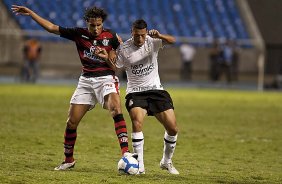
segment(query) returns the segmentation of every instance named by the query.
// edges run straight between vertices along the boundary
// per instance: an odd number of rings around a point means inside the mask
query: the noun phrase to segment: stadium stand
[[[76,53],[75,45],[67,40],[46,32],[28,17],[22,16],[15,16],[10,10],[12,4],[24,5],[29,7],[45,18],[59,25],[67,27],[71,26],[84,26],[83,13],[86,8],[95,5],[99,7],[103,7],[109,14],[108,19],[103,26],[110,28],[116,32],[125,40],[130,36],[130,27],[132,22],[140,17],[148,21],[149,28],[155,28],[159,30],[163,33],[171,34],[177,37],[178,43],[164,52],[160,52],[160,60],[162,63],[159,67],[161,78],[165,81],[174,81],[179,80],[181,61],[178,46],[183,42],[192,44],[197,47],[197,51],[193,65],[193,80],[208,80],[209,63],[208,56],[210,43],[215,39],[219,39],[222,43],[228,39],[235,39],[241,47],[239,71],[240,77],[249,75],[256,76],[257,70],[257,47],[248,46],[257,38],[254,33],[250,28],[251,22],[246,19],[248,12],[241,8],[245,1],[237,0],[72,0],[74,1],[62,0],[43,1],[41,0],[26,0],[22,1],[12,0],[2,0],[0,3],[0,23],[0,39],[1,43],[0,52],[3,56],[0,60],[0,75],[17,75],[18,71],[16,67],[20,66],[22,58],[22,43],[27,36],[40,39],[42,44],[43,50],[41,61],[41,77],[46,78],[60,77],[65,78],[77,78],[80,73],[80,63]]]
[[[222,39],[248,39],[249,35],[240,16],[235,0],[141,0],[143,1],[135,0],[75,0],[67,4],[65,0],[42,1],[34,0],[27,0],[24,4],[37,12],[42,16],[55,23],[62,26],[84,26],[83,13],[84,9],[94,5],[105,8],[109,14],[108,20],[105,23],[105,27],[109,27],[122,35],[130,34],[130,27],[132,22],[138,18],[144,18],[149,24],[149,28],[152,27],[159,29],[163,33],[168,33],[180,37],[200,37],[207,38],[211,40],[215,38]],[[42,28],[29,18],[22,16],[13,16],[23,30],[42,30]],[[15,0],[4,0],[5,5],[10,8],[12,4],[19,3]],[[58,40],[62,41],[64,39],[49,36],[47,40]]]

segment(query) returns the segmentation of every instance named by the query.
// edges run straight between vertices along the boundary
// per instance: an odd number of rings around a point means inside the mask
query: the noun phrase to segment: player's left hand
[[[96,47],[94,51],[94,54],[99,57],[105,60],[108,60],[109,56],[107,52],[104,48]]]
[[[153,38],[159,38],[161,34],[160,34],[158,30],[153,29],[148,31],[148,35]]]
[[[109,51],[109,52],[108,56],[109,54],[108,59],[109,61],[114,64],[116,63],[117,56],[115,51],[113,50]]]
[[[11,9],[13,12],[14,13],[17,15],[30,15],[32,11],[28,8],[23,6],[14,5],[13,4]]]

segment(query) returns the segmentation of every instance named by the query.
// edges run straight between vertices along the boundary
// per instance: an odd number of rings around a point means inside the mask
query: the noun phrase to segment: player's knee
[[[76,129],[78,125],[78,122],[71,118],[68,118],[67,123],[67,128],[72,129]]]
[[[113,106],[109,108],[109,110],[111,114],[112,117],[116,117],[115,116],[122,113],[120,108]]]
[[[132,126],[135,133],[136,132],[142,131],[142,122],[135,120],[133,120],[132,122]]]
[[[175,127],[169,128],[167,131],[167,133],[171,136],[175,136],[178,132],[178,128],[176,125]]]

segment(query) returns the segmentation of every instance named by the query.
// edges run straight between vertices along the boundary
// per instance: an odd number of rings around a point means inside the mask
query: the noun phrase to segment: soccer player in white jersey
[[[158,72],[158,51],[166,44],[171,44],[175,42],[175,38],[173,36],[162,34],[156,30],[147,30],[147,23],[141,19],[134,22],[132,28],[132,38],[121,44],[117,50],[117,55],[116,66],[119,68],[124,67],[126,71],[128,82],[127,81],[126,98],[126,107],[129,113],[132,123],[132,143],[134,152],[138,154],[139,168],[139,174],[144,174],[145,170],[143,156],[144,136],[142,131],[143,123],[145,116],[155,116],[158,121],[165,127],[164,142],[163,156],[160,162],[160,167],[167,170],[172,174],[179,174],[179,173],[172,164],[172,157],[175,149],[177,138],[178,129],[172,100],[168,92],[164,90],[163,86],[161,84]]]

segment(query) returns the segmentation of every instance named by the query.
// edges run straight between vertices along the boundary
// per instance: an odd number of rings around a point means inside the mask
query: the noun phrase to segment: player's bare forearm
[[[100,47],[96,47],[94,51],[94,54],[103,60],[107,63],[109,67],[115,71],[116,70],[115,61],[116,56],[115,51],[111,51],[108,53],[105,49]]]
[[[116,70],[117,69],[115,63],[116,65],[117,54],[116,56],[116,51],[114,50],[110,50],[108,54],[109,54],[108,60],[109,60],[108,66],[109,65],[115,72]]]
[[[54,24],[47,20],[41,17],[37,14],[34,12],[32,12],[30,16],[34,19],[32,20],[34,20],[46,30],[51,33],[57,34],[58,35],[60,34],[59,30],[59,26]]]
[[[110,61],[111,60],[106,60],[106,63],[109,65],[112,70],[116,71],[117,69],[117,68],[114,62]]]
[[[175,43],[176,40],[175,37],[174,37],[170,35],[165,34],[161,34],[158,30],[152,29],[153,30],[149,30],[148,34],[153,38],[157,38],[161,39],[167,44],[171,44]]]
[[[59,26],[54,24],[47,20],[43,18],[36,13],[30,9],[26,7],[22,6],[14,5],[12,5],[12,8],[11,8],[14,14],[15,13],[17,15],[22,15],[29,16],[41,26],[46,30],[51,33],[58,34],[58,35],[60,34],[59,30]]]
[[[116,55],[114,50],[111,50],[108,54],[107,52],[108,55],[107,56],[109,57],[105,58],[104,59],[109,66],[109,67],[115,71],[117,70],[117,68],[115,64],[116,62]]]
[[[176,41],[175,37],[174,37],[170,35],[164,34],[160,34],[159,38],[163,40],[164,42],[168,44],[172,44],[176,42]]]

